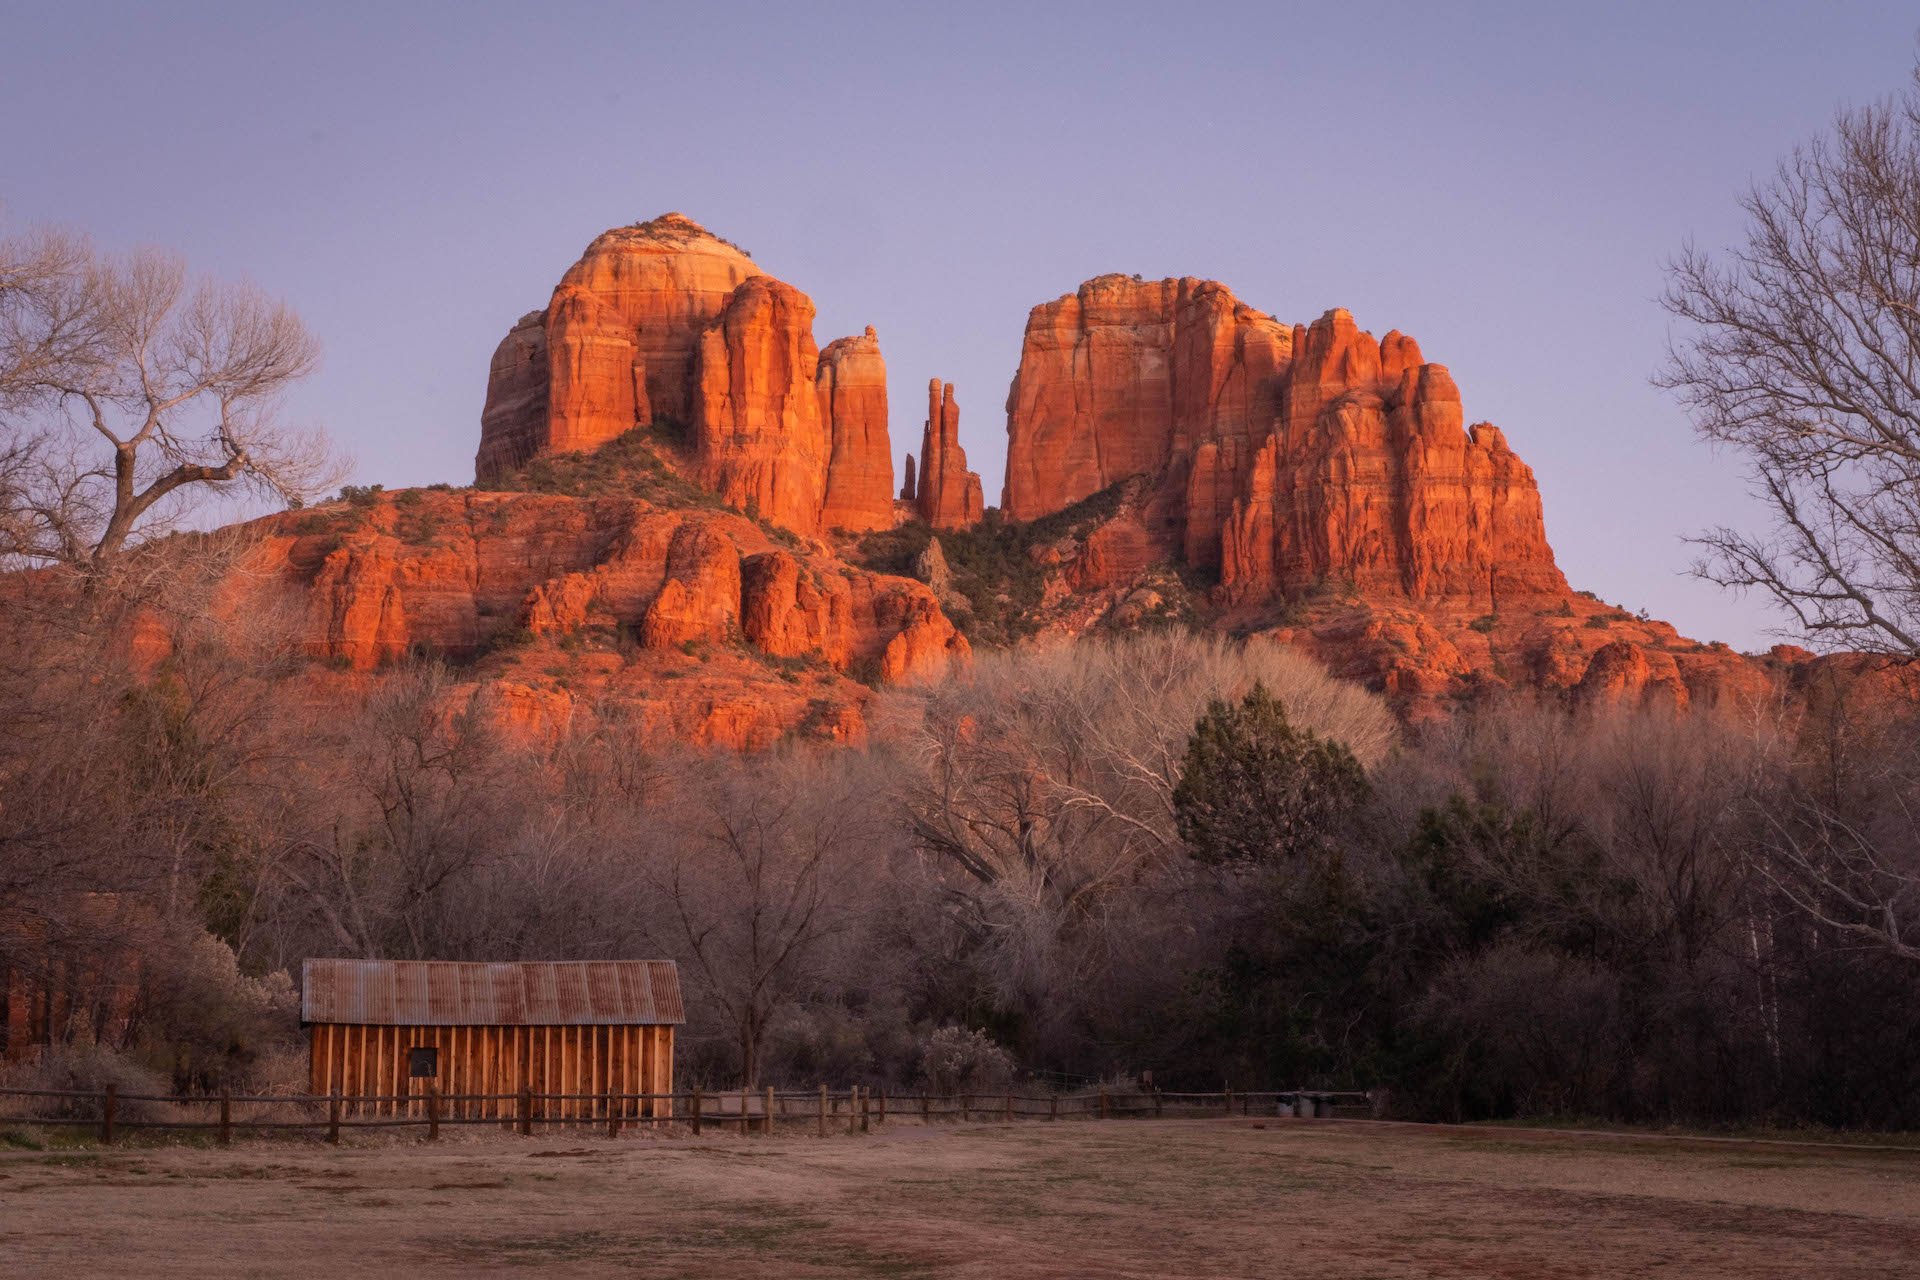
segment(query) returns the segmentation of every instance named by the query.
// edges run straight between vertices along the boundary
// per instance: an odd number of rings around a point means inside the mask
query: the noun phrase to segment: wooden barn
[[[309,1032],[311,1092],[404,1099],[355,1110],[419,1114],[430,1087],[439,1090],[447,1116],[513,1118],[523,1089],[532,1093],[535,1117],[604,1116],[606,1094],[671,1093],[675,1028],[684,1018],[677,968],[671,961],[622,961],[489,963],[308,959],[303,966],[302,1022]],[[672,1114],[665,1100],[644,1105],[632,1100],[618,1105],[619,1114],[635,1117]],[[490,1095],[489,1100],[463,1100],[462,1095]],[[566,1099],[539,1098],[551,1094],[575,1095]]]

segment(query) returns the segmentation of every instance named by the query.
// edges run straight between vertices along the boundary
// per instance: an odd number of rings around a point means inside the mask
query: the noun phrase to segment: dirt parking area
[[[7,1276],[316,1276],[368,1271],[416,1277],[544,1270],[567,1275],[1007,1277],[1333,1277],[1920,1276],[1920,1154],[1900,1151],[1324,1122],[1232,1120],[891,1127],[866,1137],[472,1136],[444,1142],[332,1147],[291,1143],[0,1152],[0,1254]]]

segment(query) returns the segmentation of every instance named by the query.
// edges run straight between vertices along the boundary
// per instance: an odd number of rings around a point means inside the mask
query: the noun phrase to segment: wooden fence
[[[416,1127],[434,1140],[443,1126],[486,1125],[523,1135],[570,1127],[604,1127],[609,1137],[626,1130],[674,1126],[698,1136],[706,1131],[771,1134],[779,1130],[858,1134],[894,1119],[921,1123],[1140,1119],[1280,1115],[1322,1118],[1371,1105],[1368,1093],[1314,1090],[1196,1093],[1087,1090],[1063,1094],[891,1094],[860,1087],[833,1092],[824,1085],[813,1091],[763,1089],[653,1093],[560,1094],[556,1093],[443,1094],[431,1088],[423,1095],[219,1095],[180,1097],[120,1093],[110,1086],[100,1092],[0,1089],[0,1125],[91,1127],[106,1144],[124,1130],[213,1131],[222,1146],[237,1132],[309,1131],[338,1143],[343,1132]],[[188,1115],[158,1116],[160,1108]]]

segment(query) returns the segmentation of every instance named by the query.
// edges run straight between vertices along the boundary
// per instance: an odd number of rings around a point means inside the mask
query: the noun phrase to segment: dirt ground
[[[368,1270],[413,1277],[541,1270],[568,1275],[1060,1277],[1331,1277],[1920,1276],[1920,1153],[1857,1148],[1237,1118],[918,1127],[899,1123],[866,1137],[481,1136],[376,1145],[247,1142],[226,1150],[186,1147],[0,1151],[0,1268],[9,1276],[319,1276]]]

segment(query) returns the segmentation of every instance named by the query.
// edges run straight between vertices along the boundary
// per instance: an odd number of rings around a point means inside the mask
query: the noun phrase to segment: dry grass
[[[1920,1153],[1856,1148],[1238,1119],[919,1128],[905,1124],[867,1138],[486,1138],[337,1149],[298,1144],[71,1152],[0,1151],[0,1247],[11,1275],[323,1275],[365,1269],[420,1277],[548,1268],[570,1274],[705,1276],[1512,1276],[1920,1276]]]

